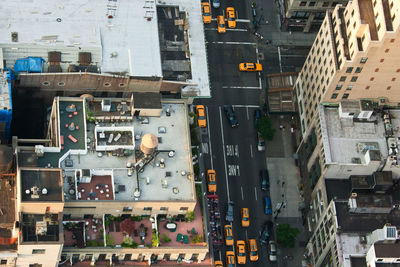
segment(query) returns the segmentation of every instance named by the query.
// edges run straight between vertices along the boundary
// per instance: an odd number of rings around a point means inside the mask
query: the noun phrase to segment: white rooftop
[[[36,48],[40,46],[61,48],[59,46],[82,48],[83,53],[85,48],[101,48],[101,72],[126,72],[132,76],[157,77],[162,77],[156,8],[154,1],[140,0],[51,0],[15,0],[13,1],[3,1],[0,6],[0,46],[8,45],[12,46],[31,45]],[[11,41],[11,32],[18,32],[18,43]],[[29,56],[38,56],[33,54]]]
[[[320,106],[320,113],[322,136],[327,164],[328,163],[334,163],[351,164],[353,158],[359,158],[363,161],[364,153],[360,150],[363,148],[375,149],[379,150],[382,156],[386,158],[388,155],[387,143],[386,145],[384,126],[381,117],[373,117],[376,119],[377,123],[373,121],[367,122],[353,122],[352,118],[341,119],[339,116],[338,108],[332,108]]]
[[[135,137],[141,137],[145,134],[151,133],[159,138],[158,153],[154,160],[144,167],[144,171],[138,174],[138,181],[135,173],[128,175],[127,161],[134,163],[140,161],[134,154],[120,157],[111,155],[111,153],[102,153],[100,158],[97,151],[93,152],[89,152],[85,155],[75,155],[71,154],[67,159],[72,159],[74,163],[73,167],[65,167],[65,161],[61,162],[61,166],[68,176],[73,176],[75,170],[84,169],[88,169],[98,172],[106,172],[111,171],[114,183],[113,189],[117,191],[115,195],[115,201],[135,201],[134,193],[139,184],[141,194],[138,201],[189,201],[194,199],[193,173],[189,179],[187,174],[192,173],[192,167],[189,136],[188,121],[186,106],[184,103],[163,103],[162,107],[163,111],[161,117],[148,117],[150,124],[143,124],[135,118],[133,122],[113,123],[116,127],[120,126],[131,127],[134,131]],[[93,139],[94,124],[87,125],[89,139]],[[141,139],[135,141],[135,149],[139,150]],[[175,150],[175,155],[171,158],[167,155],[170,150]],[[165,127],[166,133],[159,133],[159,127]],[[163,169],[159,164],[162,158],[166,164]],[[105,126],[112,127],[110,123],[100,123],[100,126]],[[166,112],[167,107],[170,111],[172,116],[166,116]],[[64,186],[64,190],[67,194],[69,190],[68,186]],[[120,186],[124,186],[125,190],[121,191],[117,190]],[[181,174],[185,171],[185,175]]]

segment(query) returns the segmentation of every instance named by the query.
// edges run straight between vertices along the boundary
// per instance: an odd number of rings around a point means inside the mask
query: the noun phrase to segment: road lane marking
[[[242,32],[246,32],[249,30],[245,29],[235,28],[232,29],[226,28],[226,31],[235,31]],[[215,28],[205,28],[205,30],[210,31],[216,31],[219,29]]]
[[[254,89],[258,90],[262,89],[261,86],[255,87],[238,86],[222,86],[223,89]]]
[[[216,44],[220,44],[235,45],[256,45],[256,43],[246,42],[210,42],[209,43]]]
[[[257,188],[255,187],[254,186],[255,196],[256,202],[258,199],[257,192]]]
[[[249,110],[247,106],[246,108],[246,112],[247,120],[249,120]]]
[[[206,106],[207,122],[208,137],[209,141],[210,156],[211,158],[211,169],[214,169],[213,164],[213,160],[212,149],[211,140],[210,129],[209,124],[210,126],[209,122],[208,107]]]
[[[221,107],[219,107],[220,122],[221,132],[222,143],[224,159],[224,161],[225,176],[227,192],[228,201],[230,201],[229,187],[228,178],[226,162],[226,156],[224,140],[224,135],[222,121],[222,116]]]
[[[282,74],[282,70],[281,57],[280,48],[278,45],[278,51],[279,61],[280,71]]]
[[[235,107],[242,108],[247,108],[245,107],[254,108],[259,108],[259,105],[232,105],[230,106],[237,108]]]
[[[236,22],[245,23],[250,23],[250,20],[248,19],[236,19]],[[217,21],[217,19],[216,18],[212,18],[211,21]]]
[[[250,144],[250,150],[251,158],[253,158],[253,155],[252,144]]]
[[[244,200],[244,198],[243,189],[241,185],[241,192],[242,200]]]

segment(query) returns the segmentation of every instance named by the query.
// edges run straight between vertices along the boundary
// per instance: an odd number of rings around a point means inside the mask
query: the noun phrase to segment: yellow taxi
[[[226,246],[232,246],[234,245],[233,234],[231,225],[226,225],[224,226],[225,234],[225,240]]]
[[[241,211],[241,223],[242,227],[249,227],[250,223],[249,216],[249,212],[248,208],[242,208]]]
[[[234,267],[235,265],[235,255],[233,251],[227,251],[226,254],[226,261],[227,267]]]
[[[238,240],[236,243],[237,256],[237,260],[238,264],[246,264],[246,260],[245,241],[242,240]]]
[[[218,261],[220,260],[216,261],[215,260],[214,265],[216,267],[223,267],[223,265],[222,261]]]
[[[256,239],[249,239],[248,242],[248,248],[250,261],[257,261],[258,259],[258,249]]]
[[[202,105],[197,105],[196,107],[196,111],[198,118],[197,117],[198,125],[198,126],[202,128],[205,127],[206,127],[205,109],[206,108]]]
[[[216,174],[215,170],[207,170],[208,184],[208,191],[211,193],[215,193],[217,191],[216,178]]]
[[[210,8],[210,4],[207,2],[202,2],[201,5],[202,6],[203,20],[204,23],[207,24],[211,23],[211,17]]]
[[[227,15],[227,23],[229,28],[236,28],[236,18],[235,11],[233,7],[227,7],[226,11]]]
[[[222,15],[220,15],[218,16],[217,17],[218,33],[224,33],[226,32],[225,17]]]
[[[240,63],[239,66],[239,70],[242,71],[262,71],[262,65],[258,63]]]

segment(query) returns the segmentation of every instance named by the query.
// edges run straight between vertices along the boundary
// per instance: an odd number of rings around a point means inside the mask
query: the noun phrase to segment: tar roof
[[[0,224],[14,223],[15,219],[15,183],[14,179],[10,177],[10,178],[6,179],[4,178],[0,178],[0,209],[1,213],[0,218]]]
[[[375,254],[377,258],[400,258],[400,243],[394,243],[390,244],[386,243],[375,243],[374,246],[375,250]]]
[[[21,181],[21,195],[22,201],[30,202],[47,201],[63,201],[61,170],[59,169],[21,169],[20,173]]]
[[[0,46],[34,44],[59,50],[63,48],[74,49],[82,49],[91,48],[99,52],[95,57],[94,61],[100,61],[102,72],[128,73],[132,76],[138,76],[149,77],[162,75],[155,1],[137,0],[121,0],[117,1],[99,0],[94,1],[88,0],[56,0],[52,1],[42,0],[22,0],[18,1],[4,1],[0,8],[0,24],[9,26],[0,28]],[[17,43],[11,41],[11,36],[14,32],[18,34]],[[20,56],[30,56],[28,54]]]
[[[347,202],[335,202],[336,215],[338,222],[338,226],[340,226],[341,231],[346,232],[367,233],[383,227],[386,223],[390,223],[391,225],[399,227],[400,225],[400,211],[397,210],[393,211],[389,214],[374,214],[370,213],[368,214],[354,213],[350,213],[349,211]]]

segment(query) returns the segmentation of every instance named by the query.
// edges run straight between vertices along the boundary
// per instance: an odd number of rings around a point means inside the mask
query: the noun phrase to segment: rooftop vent
[[[111,100],[107,99],[103,99],[101,103],[101,107],[103,112],[110,112],[111,110]]]
[[[11,35],[12,42],[18,42],[18,33],[16,32],[12,32]]]

